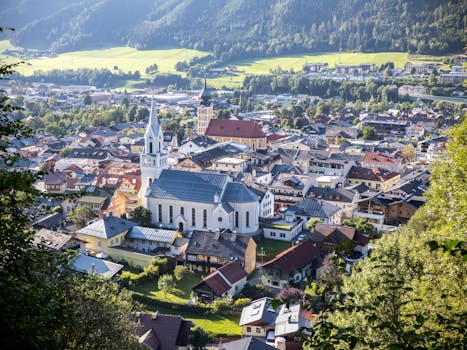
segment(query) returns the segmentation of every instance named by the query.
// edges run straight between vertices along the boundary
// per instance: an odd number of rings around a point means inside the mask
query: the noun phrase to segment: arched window
[[[239,214],[237,210],[235,213],[235,227],[238,227],[239,225]]]
[[[180,215],[183,216],[184,216],[184,207],[181,207],[180,210]]]
[[[249,219],[249,213],[247,210],[246,215],[246,227],[249,227],[250,226]]]
[[[152,178],[149,178],[148,181],[149,188],[151,186],[152,182]]]
[[[162,206],[160,203],[158,206],[158,219],[161,224],[162,221]]]
[[[149,153],[152,154],[153,152],[153,144],[151,141],[149,144]]]
[[[169,206],[169,221],[172,225],[173,221],[173,206]]]
[[[203,227],[206,228],[207,226],[207,211],[205,208],[203,211]]]
[[[196,224],[196,215],[195,208],[192,208],[192,226],[195,226]]]

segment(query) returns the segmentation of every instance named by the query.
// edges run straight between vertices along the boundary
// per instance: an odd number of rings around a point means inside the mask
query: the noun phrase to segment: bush
[[[158,257],[152,262],[151,266],[156,266],[159,268],[159,272],[161,275],[164,274],[173,273],[175,266],[175,259],[172,257],[160,257],[162,256]]]
[[[221,299],[216,299],[211,303],[211,307],[212,313],[225,312],[223,311],[231,310],[232,306],[228,301]]]
[[[190,269],[185,266],[181,265],[177,265],[174,270],[174,275],[176,280],[178,281],[182,280],[182,279],[190,276],[194,274],[193,273]]]
[[[251,302],[251,299],[249,298],[240,298],[236,300],[234,306],[238,309],[242,308]]]
[[[251,300],[255,300],[261,298],[265,296],[271,296],[271,294],[267,288],[260,284],[259,285],[255,285],[253,286],[248,283],[247,283],[242,290],[240,294],[241,297],[246,298],[250,298]]]

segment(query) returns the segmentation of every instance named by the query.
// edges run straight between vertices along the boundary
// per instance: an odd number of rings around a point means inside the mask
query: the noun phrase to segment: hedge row
[[[149,306],[156,310],[158,306],[159,307],[168,308],[176,311],[196,313],[197,314],[204,315],[212,309],[196,305],[168,302],[157,299],[143,294],[138,292],[133,292],[133,299],[139,302]]]

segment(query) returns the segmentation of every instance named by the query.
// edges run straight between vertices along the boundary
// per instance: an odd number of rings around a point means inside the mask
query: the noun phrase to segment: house
[[[94,273],[106,279],[111,279],[116,275],[122,270],[124,266],[120,264],[86,255],[80,253],[74,258],[70,262],[70,266],[72,270],[82,273],[87,274]]]
[[[320,251],[316,244],[309,240],[306,240],[293,246],[278,254],[272,259],[265,263],[261,268],[264,272],[266,277],[267,285],[274,288],[282,288],[288,285],[294,285],[302,281],[305,277],[310,278],[314,278],[316,274],[316,269],[319,265]]]
[[[300,329],[304,329],[304,332],[312,327],[311,321],[306,312],[303,312],[302,307],[299,303],[291,305],[282,304],[278,310],[277,315],[274,326],[274,337],[283,337],[289,340],[295,340],[296,334]]]
[[[355,212],[355,216],[365,218],[376,227],[378,231],[384,231],[393,227],[397,227],[407,223],[416,211],[425,204],[425,198],[420,196],[411,195],[407,197],[400,197],[400,196],[382,193],[379,193],[371,197],[363,199],[357,202],[357,207]]]
[[[256,337],[245,337],[241,339],[220,344],[218,347],[218,350],[273,350],[277,349],[277,348],[255,338]]]
[[[376,152],[366,152],[361,162],[361,166],[367,168],[379,168],[388,170],[392,172],[398,173],[402,173],[405,167],[405,163],[403,158],[397,158],[393,156]]]
[[[341,208],[333,204],[328,203],[321,199],[311,198],[305,198],[305,199],[298,201],[295,205],[288,208],[285,213],[286,216],[289,215],[293,216],[295,219],[299,219],[303,221],[305,226],[308,220],[313,219],[317,219],[325,223],[332,224],[337,224],[341,222],[342,212]]]
[[[368,256],[368,247],[369,239],[368,235],[357,233],[355,227],[352,227],[340,225],[332,225],[317,223],[314,230],[310,238],[321,250],[323,256],[330,252],[334,251],[336,247],[341,246],[343,247],[348,245],[353,253],[346,254],[354,259],[359,258],[364,258]]]
[[[261,218],[268,218],[273,217],[274,213],[274,194],[270,191],[266,189],[258,187],[256,187],[248,186],[249,190],[256,194],[259,198],[259,207],[260,205],[259,216]]]
[[[176,239],[181,237],[180,233],[174,230],[168,230],[136,226],[132,226],[125,237],[125,246],[144,252],[153,252],[168,255],[175,256],[181,253],[174,246]]]
[[[48,215],[41,217],[37,219],[31,223],[32,228],[36,230],[44,229],[55,230],[62,228],[65,224],[65,218],[62,214],[58,213],[53,213]]]
[[[108,215],[112,214],[115,216],[120,216],[125,215],[126,218],[132,218],[133,212],[141,203],[140,197],[141,181],[141,177],[138,175],[121,175],[115,191],[110,199],[110,202],[106,209],[102,215]]]
[[[233,120],[211,119],[205,135],[218,142],[236,142],[244,144],[251,148],[253,150],[262,149],[267,147],[267,140],[266,136],[259,125],[255,121],[249,120]]]
[[[239,323],[242,329],[242,337],[266,337],[268,331],[274,330],[274,324],[276,317],[276,311],[271,307],[272,298],[266,297],[252,301],[242,309],[242,312]]]
[[[154,314],[142,313],[137,312],[135,321],[138,323],[138,327],[137,331],[139,336],[139,342],[151,350],[183,350],[188,349],[190,329],[193,325],[191,321],[188,321],[177,315],[169,315],[161,314],[156,311]]]
[[[204,278],[202,282],[192,288],[193,292],[195,295],[196,300],[204,303],[213,301],[219,298],[224,298],[228,296],[233,296],[242,290],[246,283],[248,274],[237,261],[233,261],[224,265]]]
[[[397,182],[400,180],[400,174],[392,171],[380,168],[367,168],[363,167],[353,166],[350,170],[347,176],[347,184],[350,185],[365,184],[370,188],[374,189],[378,191],[384,191],[390,188]]]
[[[66,233],[57,231],[48,230],[43,228],[36,233],[33,238],[33,244],[36,246],[42,246],[48,249],[53,252],[61,252],[67,249],[73,249],[79,247],[80,243],[70,235]]]
[[[98,166],[104,163],[110,159],[111,155],[109,151],[107,150],[92,148],[72,148],[65,158],[72,162],[83,162],[89,166]]]
[[[279,220],[275,220],[269,223],[266,223],[263,229],[263,233],[265,238],[287,241],[292,241],[303,229],[303,223],[301,218],[297,218],[293,215],[288,214],[284,214],[284,218]]]
[[[181,154],[188,155],[204,150],[218,143],[214,140],[208,137],[203,135],[199,135],[191,139],[184,143],[178,148],[178,152]]]
[[[343,217],[349,218],[353,216],[353,213],[356,207],[356,203],[360,197],[358,191],[340,188],[321,187],[317,187],[313,186],[308,189],[307,196],[311,198],[315,198],[337,206],[342,209],[342,213]]]
[[[193,231],[187,248],[185,254],[185,264],[193,270],[202,271],[210,273],[227,263],[236,260],[241,264],[247,273],[251,273],[256,268],[256,244],[250,236],[242,236],[235,233],[222,232],[218,231]]]
[[[334,126],[332,127],[327,129],[325,133],[325,139],[327,144],[330,145],[338,145],[348,140],[355,139],[358,137],[358,130],[355,128],[347,128]]]
[[[46,193],[60,194],[64,193],[67,187],[67,182],[69,178],[67,173],[63,172],[54,172],[50,173],[47,173],[44,177],[44,184]]]
[[[95,221],[83,228],[76,231],[76,236],[77,238],[86,242],[86,249],[99,253],[103,252],[108,254],[107,247],[118,246],[124,242],[125,236],[129,229],[136,225],[135,223],[115,216],[110,216]]]
[[[84,188],[83,195],[76,199],[76,206],[80,207],[84,206],[89,208],[97,215],[102,218],[104,215],[104,213],[110,203],[110,199],[113,195],[115,191],[115,188],[104,187],[88,186]]]

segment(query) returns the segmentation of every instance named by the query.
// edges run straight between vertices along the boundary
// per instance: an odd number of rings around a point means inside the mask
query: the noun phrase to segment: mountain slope
[[[213,51],[215,57],[224,61],[258,55],[273,55],[311,50],[404,51],[439,54],[462,50],[466,37],[464,29],[467,23],[467,0],[376,0],[372,1],[360,0],[132,0],[69,0],[62,6],[59,0],[42,0],[40,7],[34,0],[22,0],[18,3],[7,0],[0,11],[0,23],[18,28],[13,40],[16,45],[34,48],[47,48],[59,52],[105,45],[128,45],[141,49],[147,49],[170,45]]]

